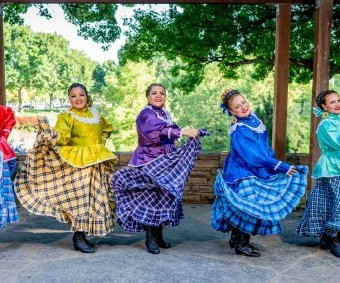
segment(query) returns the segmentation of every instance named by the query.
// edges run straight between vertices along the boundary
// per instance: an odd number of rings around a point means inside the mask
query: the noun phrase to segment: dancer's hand
[[[294,175],[297,171],[297,170],[295,166],[291,166],[287,173],[285,173],[289,176],[290,176]]]
[[[197,129],[183,129],[182,133],[183,135],[188,137],[191,138],[197,138],[199,134],[199,130]]]

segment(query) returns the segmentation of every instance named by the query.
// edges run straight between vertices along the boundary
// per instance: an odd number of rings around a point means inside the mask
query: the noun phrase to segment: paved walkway
[[[236,255],[233,250],[227,244],[228,234],[214,231],[210,225],[210,205],[196,205],[188,204],[184,206],[186,217],[178,227],[166,227],[165,232],[165,239],[172,243],[173,247],[167,250],[162,249],[160,255],[154,255],[147,253],[144,244],[144,233],[129,234],[116,227],[116,232],[102,238],[96,237],[90,237],[91,242],[97,243],[97,251],[92,254],[84,254],[74,251],[72,245],[72,233],[68,232],[68,226],[57,222],[54,218],[29,215],[24,209],[20,208],[20,222],[8,226],[7,230],[0,230],[0,282],[40,282],[182,282],[326,282],[340,282],[340,258],[336,258],[327,251],[320,250],[318,246],[318,239],[301,237],[294,233],[294,229],[301,216],[301,212],[293,213],[283,221],[284,232],[279,235],[264,237],[257,236],[252,238],[252,242],[260,249],[261,258],[250,258]]]

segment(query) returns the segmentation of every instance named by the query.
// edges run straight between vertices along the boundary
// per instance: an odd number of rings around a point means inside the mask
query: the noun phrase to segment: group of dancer
[[[58,116],[56,124],[52,129],[45,117],[38,117],[39,129],[34,146],[18,169],[13,183],[10,178],[15,168],[15,154],[6,140],[15,123],[14,112],[8,107],[0,106],[0,170],[0,227],[4,228],[6,224],[18,221],[15,196],[24,208],[33,214],[52,216],[61,222],[69,224],[73,233],[73,248],[84,253],[94,253],[97,247],[86,238],[87,235],[104,236],[114,230],[114,216],[117,215],[117,222],[125,231],[134,233],[146,231],[145,245],[149,253],[159,254],[161,248],[167,249],[172,245],[163,239],[163,229],[166,225],[177,226],[184,215],[182,202],[184,189],[201,149],[200,139],[210,133],[205,129],[182,128],[175,124],[170,114],[165,108],[167,95],[165,87],[160,84],[151,84],[146,90],[147,104],[136,117],[138,144],[126,168],[114,171],[117,157],[104,146],[113,130],[111,125],[92,105],[92,100],[85,86],[75,82],[67,89],[71,108]],[[229,89],[223,92],[221,109],[231,117],[230,138],[230,150],[222,169],[218,172],[213,186],[215,197],[211,212],[211,223],[214,230],[231,233],[229,244],[239,256],[260,257],[259,250],[250,243],[250,235],[272,235],[282,231],[280,221],[298,205],[305,191],[308,170],[307,166],[291,165],[277,159],[269,143],[266,127],[253,111],[245,96],[236,90]],[[338,92],[330,90],[319,93],[316,99],[315,115],[323,116],[316,133],[322,153],[312,173],[316,181],[303,216],[296,231],[302,235],[320,237],[320,247],[331,251],[335,256],[340,257],[340,100]],[[176,141],[183,136],[188,138],[182,146],[176,147]]]

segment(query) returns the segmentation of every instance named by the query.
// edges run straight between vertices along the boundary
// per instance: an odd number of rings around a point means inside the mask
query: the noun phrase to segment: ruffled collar
[[[164,107],[161,108],[150,105],[149,105],[144,108],[148,108],[150,109],[155,113],[158,118],[166,122],[168,126],[173,125],[174,123],[170,114]]]
[[[266,127],[263,123],[257,116],[257,115],[252,111],[250,115],[247,117],[239,118],[241,117],[234,117],[236,118],[236,122],[232,124],[229,134],[233,133],[239,125],[240,126],[245,126],[249,128],[251,130],[258,133],[263,133],[266,131]]]
[[[88,108],[81,111],[77,110],[68,110],[67,113],[69,113],[72,117],[80,122],[87,124],[99,124],[100,122],[100,116],[96,108],[92,107]],[[89,117],[82,117],[78,115],[86,115],[86,112],[90,112],[91,113],[93,117],[87,118]]]

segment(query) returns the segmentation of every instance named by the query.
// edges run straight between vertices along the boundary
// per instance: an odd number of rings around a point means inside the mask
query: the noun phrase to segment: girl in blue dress
[[[321,155],[316,164],[312,172],[312,178],[316,180],[303,216],[296,230],[300,235],[321,237],[320,242],[321,249],[325,250],[329,249],[336,257],[340,257],[340,97],[338,93],[332,90],[327,90],[320,93],[316,98],[317,107],[313,109],[314,115],[323,117],[318,126],[316,133],[318,141],[321,151]]]
[[[216,197],[212,206],[211,221],[213,228],[218,231],[227,232],[231,231],[231,237],[229,243],[230,247],[235,249],[236,254],[252,257],[259,257],[260,255],[250,243],[250,235],[269,235],[278,233],[282,231],[279,221],[294,209],[299,202],[304,193],[308,168],[304,166],[292,166],[284,162],[277,160],[273,151],[269,144],[266,127],[251,109],[245,97],[236,90],[228,90],[223,93],[221,107],[224,113],[228,113],[231,117],[230,137],[231,141],[229,154],[226,159],[222,171],[218,171],[214,185],[214,192]]]

